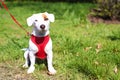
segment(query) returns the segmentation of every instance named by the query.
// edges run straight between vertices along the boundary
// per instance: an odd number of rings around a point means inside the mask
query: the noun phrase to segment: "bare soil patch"
[[[120,20],[114,19],[106,19],[99,17],[97,17],[89,15],[88,18],[90,21],[90,22],[95,23],[100,23],[113,24],[120,24]]]
[[[13,62],[8,62],[10,63],[6,62],[3,62],[5,63],[0,63],[0,80],[36,80],[35,77],[34,78],[31,74],[27,75],[29,74],[26,74],[26,70],[22,68],[23,67],[16,65],[20,63],[18,62],[13,64]]]

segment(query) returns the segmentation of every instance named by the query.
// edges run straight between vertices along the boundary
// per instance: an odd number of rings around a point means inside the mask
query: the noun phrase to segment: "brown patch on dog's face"
[[[43,12],[42,16],[46,22],[46,20],[48,20],[47,14],[46,16]]]

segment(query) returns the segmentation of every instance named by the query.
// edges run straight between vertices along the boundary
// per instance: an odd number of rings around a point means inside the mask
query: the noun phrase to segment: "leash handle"
[[[0,0],[0,1],[2,5],[9,14],[13,20],[21,29],[25,31],[27,35],[30,35],[30,33],[19,23],[16,19],[10,12],[8,8],[4,2],[5,1]]]

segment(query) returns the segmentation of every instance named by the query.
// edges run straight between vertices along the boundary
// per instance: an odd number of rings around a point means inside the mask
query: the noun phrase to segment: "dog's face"
[[[32,26],[33,25],[37,30],[41,32],[45,32],[45,31],[49,30],[49,26],[50,22],[54,22],[54,15],[53,14],[49,14],[46,12],[44,13],[34,14],[31,16],[27,18],[27,22],[28,26]]]

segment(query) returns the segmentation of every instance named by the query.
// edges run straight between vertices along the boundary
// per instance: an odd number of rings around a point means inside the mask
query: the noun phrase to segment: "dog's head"
[[[31,16],[27,18],[27,22],[28,26],[34,26],[38,31],[43,32],[50,30],[49,29],[50,24],[49,26],[50,22],[54,22],[55,19],[53,14],[50,14],[46,12],[44,13],[33,14],[32,16]]]

